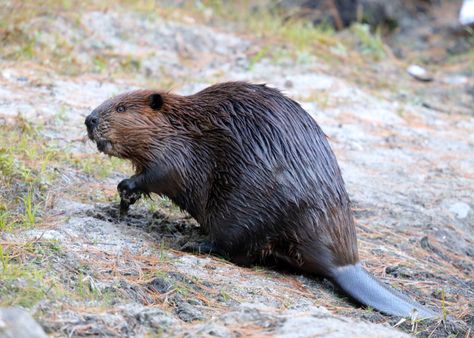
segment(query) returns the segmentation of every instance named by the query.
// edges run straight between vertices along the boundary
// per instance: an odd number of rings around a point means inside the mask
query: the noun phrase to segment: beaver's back
[[[202,111],[213,122],[205,141],[212,150],[214,169],[211,174],[209,196],[206,208],[208,225],[212,228],[219,227],[223,229],[222,241],[231,239],[232,227],[238,227],[237,232],[244,228],[248,234],[248,241],[256,248],[267,245],[269,241],[280,239],[287,241],[317,240],[321,247],[331,247],[330,251],[340,251],[345,263],[357,261],[357,252],[355,234],[348,198],[337,162],[324,134],[311,116],[296,102],[286,97],[277,90],[263,85],[256,85],[239,82],[232,82],[212,86],[190,97],[194,101],[205,102]]]

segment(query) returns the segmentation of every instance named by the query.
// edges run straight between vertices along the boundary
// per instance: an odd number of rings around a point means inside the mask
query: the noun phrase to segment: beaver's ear
[[[155,110],[160,110],[163,105],[163,99],[161,94],[157,93],[155,94],[151,94],[149,97],[150,107]]]

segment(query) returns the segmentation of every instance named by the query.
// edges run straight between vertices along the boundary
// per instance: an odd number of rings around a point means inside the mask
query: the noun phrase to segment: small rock
[[[147,309],[142,309],[134,315],[138,322],[146,326],[149,326],[155,328],[163,329],[165,330],[173,325],[176,325],[176,320],[162,310],[154,308]]]
[[[462,25],[470,25],[474,24],[474,0],[464,0],[463,3],[459,16],[459,20]]]
[[[417,65],[412,64],[414,65],[410,65],[407,69],[408,74],[420,81],[432,81],[433,77],[429,74],[427,70]]]
[[[41,326],[33,319],[29,313],[22,309],[18,308],[0,308],[0,337],[11,338],[48,338]]]
[[[423,249],[428,250],[433,250],[433,247],[429,241],[428,237],[426,236],[425,236],[420,240],[420,244]]]
[[[455,215],[457,219],[462,219],[466,218],[471,210],[471,207],[467,204],[463,202],[455,202],[457,203],[453,203],[449,208],[449,211]]]
[[[176,311],[179,318],[184,321],[187,322],[191,322],[195,320],[202,320],[203,316],[201,312],[189,304],[184,302],[181,302],[178,306]]]
[[[397,265],[398,266],[390,266],[386,267],[385,272],[388,274],[393,276],[397,278],[401,277],[402,278],[409,278],[413,276],[413,274],[407,269],[401,266]]]
[[[167,280],[163,278],[159,278],[157,277],[150,282],[148,288],[151,290],[161,293],[165,293],[169,291],[173,287],[170,281]]]
[[[284,82],[284,87],[289,89],[294,87],[294,85],[292,81],[288,79]]]

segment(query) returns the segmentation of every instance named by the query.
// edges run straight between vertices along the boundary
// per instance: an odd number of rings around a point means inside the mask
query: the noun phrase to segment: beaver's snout
[[[85,122],[85,123],[87,127],[88,135],[91,140],[93,140],[93,131],[98,124],[99,119],[98,114],[95,110],[91,114],[86,117]]]

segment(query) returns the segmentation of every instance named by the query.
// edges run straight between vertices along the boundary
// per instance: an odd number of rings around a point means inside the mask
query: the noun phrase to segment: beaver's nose
[[[91,131],[97,126],[98,122],[98,118],[97,114],[93,112],[88,116],[86,118],[85,123],[88,129],[89,130]]]

